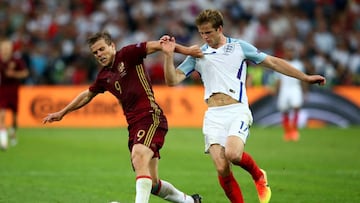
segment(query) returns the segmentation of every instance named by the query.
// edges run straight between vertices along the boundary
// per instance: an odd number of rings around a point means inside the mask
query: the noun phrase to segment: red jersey
[[[122,106],[126,118],[129,125],[134,123],[144,118],[153,118],[154,115],[159,118],[160,126],[167,128],[167,122],[162,110],[155,100],[153,89],[148,75],[144,67],[144,59],[147,55],[146,50],[146,42],[134,44],[123,47],[122,49],[116,52],[114,63],[111,67],[103,67],[98,74],[96,80],[89,88],[90,91],[96,93],[103,93],[108,91],[114,95]]]
[[[20,85],[21,85],[21,80],[15,78],[9,77],[6,76],[6,71],[11,68],[12,68],[18,71],[24,70],[27,68],[24,61],[19,58],[12,57],[9,61],[6,62],[0,59],[0,108],[3,108],[10,109],[14,112],[18,112],[18,102],[19,94],[18,90]]]
[[[19,58],[12,57],[9,61],[3,61],[0,57],[0,87],[6,87],[15,86],[17,87],[21,85],[21,80],[15,78],[9,77],[5,76],[7,75],[5,74],[8,69],[13,68],[18,71],[25,70],[26,68],[25,62]]]

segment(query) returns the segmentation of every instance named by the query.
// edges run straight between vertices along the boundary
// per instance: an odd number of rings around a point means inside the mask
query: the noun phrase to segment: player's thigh
[[[290,97],[289,93],[282,93],[278,95],[277,102],[277,107],[279,111],[285,111],[289,109],[290,108],[289,104],[289,100],[291,96]]]
[[[226,159],[225,154],[225,148],[222,146],[218,144],[212,144],[209,149],[209,153],[215,166],[215,167],[219,174],[223,174],[221,175],[228,174],[230,171],[230,164],[228,160]]]
[[[132,147],[136,144],[141,144],[146,146],[151,149],[154,153],[154,157],[160,157],[160,150],[162,147],[164,143],[166,134],[168,130],[167,128],[161,127],[156,123],[140,123],[133,125],[129,128],[129,139],[128,146],[130,151],[132,151]]]
[[[13,112],[17,112],[18,110],[18,102],[19,96],[18,89],[15,87],[1,87],[0,90],[0,108],[10,109]]]
[[[297,91],[296,93],[295,91],[291,98],[290,103],[291,108],[298,108],[302,106],[303,104],[303,96],[302,92]]]
[[[5,123],[5,119],[6,109],[4,108],[0,108],[0,125],[3,125]],[[0,126],[0,127],[4,127],[2,126]]]
[[[235,116],[234,115],[228,133],[229,136],[240,138],[240,140],[235,139],[233,140],[237,147],[240,147],[241,144],[245,144],[248,137],[250,133],[250,128],[252,121],[252,117],[251,117],[247,114],[243,113]],[[240,141],[241,139],[241,143]]]
[[[222,125],[225,123],[220,123],[224,121],[218,121],[218,119],[214,117],[210,117],[206,116],[203,123],[203,131],[205,142],[205,152],[208,153],[209,151],[210,146],[215,145],[213,144],[218,144],[221,146],[225,146],[227,135],[227,131],[225,125]]]

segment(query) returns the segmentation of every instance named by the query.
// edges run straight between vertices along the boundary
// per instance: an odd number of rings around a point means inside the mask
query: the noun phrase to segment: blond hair
[[[220,11],[217,10],[207,9],[203,11],[196,17],[195,24],[198,26],[202,25],[206,23],[210,23],[212,26],[212,27],[216,29],[223,25],[223,17]]]

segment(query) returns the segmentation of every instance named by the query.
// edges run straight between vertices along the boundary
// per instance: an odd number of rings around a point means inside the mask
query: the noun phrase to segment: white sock
[[[164,199],[165,200],[178,203],[194,203],[194,201],[192,197],[180,191],[176,188],[170,183],[166,181],[162,180],[159,181],[162,182],[158,184],[160,184],[160,189],[158,193],[159,194],[154,194]]]
[[[152,180],[150,176],[143,176],[136,179],[136,196],[135,203],[147,203],[149,202],[150,194],[152,186]]]
[[[15,132],[15,128],[14,127],[10,127],[8,130],[8,131],[10,138],[14,138],[11,136],[14,136]]]
[[[8,134],[6,129],[1,129],[0,132],[0,148],[3,149],[7,149],[8,145]]]
[[[11,146],[13,146],[17,145],[17,139],[15,133],[16,132],[14,127],[10,127],[8,130],[8,138],[9,136]]]

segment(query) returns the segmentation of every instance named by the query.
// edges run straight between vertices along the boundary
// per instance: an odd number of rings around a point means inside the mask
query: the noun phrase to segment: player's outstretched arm
[[[277,57],[271,56],[267,56],[263,62],[260,64],[264,66],[272,69],[283,74],[296,78],[300,80],[311,84],[315,84],[324,85],[326,84],[326,78],[320,75],[308,75],[298,70],[285,60]]]
[[[178,44],[175,41],[175,47],[174,52],[182,54],[191,56],[196,57],[198,58],[203,56],[203,54],[201,51],[201,50],[198,45],[186,46],[185,46]],[[167,35],[163,35],[158,41],[148,41],[146,46],[147,48],[147,54],[151,54],[157,51],[161,51],[162,49],[161,43],[165,41],[167,41],[173,38]]]
[[[97,94],[92,92],[88,90],[86,90],[82,92],[76,97],[66,106],[61,110],[60,111],[48,114],[43,120],[43,124],[50,123],[55,121],[59,121],[67,114],[84,106],[90,102]]]
[[[9,77],[17,79],[23,79],[29,76],[29,70],[26,68],[25,68],[21,70],[16,70],[15,68],[15,64],[14,62],[10,64],[10,68],[6,70],[5,74],[6,74],[7,77]],[[13,65],[13,69],[12,67]]]
[[[174,37],[171,37],[167,35],[165,35],[160,38],[160,43],[162,43],[168,41],[172,41],[175,43],[175,47],[174,52],[182,54],[187,55],[194,57],[199,58],[203,57],[203,54],[199,46],[197,45],[193,45],[188,47],[180,44],[176,43],[176,41]]]

